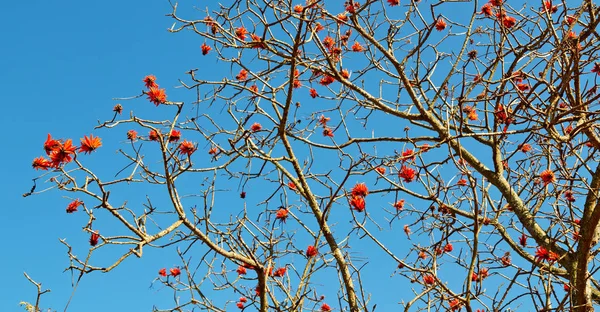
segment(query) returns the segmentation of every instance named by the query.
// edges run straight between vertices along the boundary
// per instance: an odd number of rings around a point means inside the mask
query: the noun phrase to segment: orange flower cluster
[[[147,75],[143,80],[148,91],[144,92],[148,95],[148,100],[158,106],[158,105],[166,103],[166,97],[165,89],[159,89],[159,85],[156,82],[156,77],[153,75]]]
[[[355,210],[359,212],[363,212],[365,210],[366,206],[365,198],[368,194],[368,190],[367,186],[363,183],[357,183],[353,188],[351,192],[350,206]]]
[[[35,158],[32,163],[32,167],[37,170],[47,170],[51,168],[57,168],[72,161],[75,155],[78,147],[74,146],[71,139],[65,141],[54,139],[49,133],[44,144],[44,149],[49,158],[49,159],[42,156]],[[102,146],[101,139],[92,135],[88,136],[84,136],[81,140],[81,145],[78,152],[91,153],[99,147]]]

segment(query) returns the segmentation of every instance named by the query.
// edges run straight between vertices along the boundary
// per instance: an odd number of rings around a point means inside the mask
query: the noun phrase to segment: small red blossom
[[[63,164],[68,163],[72,161],[72,157],[76,153],[77,147],[72,144],[72,140],[68,139],[63,143],[58,142],[59,145],[53,149],[50,153],[50,159],[52,163],[52,167],[57,167]]]
[[[47,134],[47,139],[44,144],[44,150],[45,150],[47,155],[50,155],[51,152],[58,149],[62,146],[61,142],[58,140],[52,139],[51,134]]]
[[[207,45],[205,44],[207,43],[203,43],[201,47],[202,55],[207,55],[211,49],[211,47]]]
[[[237,302],[236,305],[239,309],[244,309],[244,303],[240,302]]]
[[[308,258],[315,257],[318,253],[318,251],[316,247],[311,245],[309,246],[308,246],[306,251],[306,255]]]
[[[483,5],[481,9],[481,14],[483,14],[488,17],[492,16],[493,14],[493,8],[491,4],[490,3],[486,3],[488,4]]]
[[[565,283],[563,286],[563,290],[566,292],[569,292],[570,290],[570,285]]]
[[[209,155],[213,155],[213,156],[217,155],[217,154],[219,151],[218,147],[214,146],[215,147],[210,148],[208,152]]]
[[[468,183],[466,179],[462,178],[463,179],[459,179],[457,182],[457,185],[460,186],[467,186],[467,182]]]
[[[502,23],[503,26],[507,28],[511,28],[516,24],[516,20],[514,17],[508,16],[502,16],[500,19]]]
[[[328,137],[334,137],[334,134],[332,129],[327,127],[326,126],[323,130],[323,136]]]
[[[128,140],[133,141],[135,141],[137,138],[137,131],[133,130],[128,130],[130,131],[127,131],[126,135]]]
[[[191,141],[184,140],[179,146],[179,153],[182,154],[186,154],[188,157],[192,155],[196,150],[197,149],[193,142],[189,142]]]
[[[246,192],[242,191],[240,194],[240,198],[244,199],[246,196]]]
[[[287,218],[288,218],[288,210],[284,208],[281,208],[276,211],[276,219],[284,223],[285,223]]]
[[[573,191],[569,190],[568,190],[564,192],[564,198],[569,202],[575,202],[576,200],[574,196],[574,195]]]
[[[322,43],[325,48],[330,49],[335,45],[335,41],[332,37],[328,36],[327,36],[323,39]]]
[[[244,69],[241,69],[239,73],[238,74],[235,78],[238,80],[242,81],[246,80],[248,76],[248,72]]]
[[[299,14],[302,13],[302,12],[304,8],[302,5],[298,4],[299,5],[295,5],[293,9],[294,9],[294,12]]]
[[[445,245],[444,248],[444,252],[449,252],[453,251],[453,245],[450,243],[449,243]]]
[[[289,183],[288,181],[288,186],[290,189],[295,191],[297,188],[294,182],[290,181]]]
[[[71,213],[76,212],[78,207],[84,203],[78,199],[77,199],[68,204],[66,211],[67,213]]]
[[[247,271],[245,267],[243,266],[238,266],[237,270],[235,271],[239,274],[237,275],[243,275],[247,274]]]
[[[540,177],[544,183],[544,185],[547,185],[551,183],[554,183],[556,180],[554,173],[551,170],[547,169],[549,170],[544,170],[540,175]]]
[[[113,111],[118,114],[122,114],[123,108],[121,104],[117,104],[113,107]]]
[[[593,68],[591,70],[592,73],[596,73],[596,75],[600,75],[600,62],[595,62]]]
[[[357,196],[366,197],[368,194],[368,189],[365,183],[357,183],[353,188],[351,192],[352,196]]]
[[[506,266],[504,267],[511,265],[511,262],[510,253],[506,253],[500,260],[503,266]]]
[[[347,12],[341,12],[343,13],[339,13],[336,17],[338,20],[338,22],[346,22],[348,21],[348,17],[346,13]]]
[[[97,149],[98,147],[102,146],[101,139],[98,137],[94,137],[92,134],[88,137],[84,135],[84,138],[81,139],[81,146],[79,150],[79,152],[90,153]]]
[[[353,209],[359,212],[363,212],[364,211],[366,207],[366,203],[363,197],[359,196],[355,196],[357,197],[352,197],[350,201],[350,204]]]
[[[286,270],[288,270],[284,267],[283,267],[276,269],[272,274],[271,276],[276,277],[281,277],[285,276]]]
[[[247,298],[245,297],[240,297],[239,302],[246,303],[247,302]]]
[[[522,234],[519,238],[519,243],[522,247],[526,247],[527,245],[527,236],[524,234]]]
[[[529,144],[525,143],[520,146],[520,148],[521,152],[526,153],[532,150],[532,146]]]
[[[247,36],[248,32],[244,27],[240,27],[236,29],[235,30],[235,34],[237,38],[243,41],[246,39],[246,34]]]
[[[399,211],[403,210],[405,202],[405,201],[406,200],[403,199],[399,200],[393,204],[393,207],[398,211]]]
[[[391,6],[396,6],[400,4],[400,0],[387,0],[388,4]]]
[[[423,282],[427,285],[433,285],[435,282],[435,278],[434,276],[430,274],[427,274],[423,276]]]
[[[251,87],[249,88],[251,92],[256,93],[258,93],[258,86],[256,85],[251,85],[253,86],[249,86]]]
[[[404,182],[409,183],[415,180],[416,176],[416,172],[415,170],[411,168],[406,166],[402,166],[400,172],[399,170],[398,176],[404,180]]]
[[[52,167],[52,162],[42,156],[39,157],[35,158],[32,163],[32,167],[36,170],[48,170],[48,168]]]
[[[580,225],[581,221],[580,219],[574,219],[573,221],[576,225]]]
[[[324,85],[322,86],[327,86],[332,83],[335,82],[335,78],[328,75],[323,75],[325,76],[321,78],[319,82],[319,84]]]
[[[97,231],[92,233],[91,234],[89,241],[90,245],[92,246],[96,246],[98,243],[100,236]]]
[[[364,47],[358,42],[354,42],[354,43],[351,47],[352,51],[355,52],[362,52],[364,51]]]
[[[503,0],[490,0],[489,3],[494,6],[498,7],[502,5],[503,4]]]
[[[565,21],[568,25],[572,25],[576,23],[577,21],[577,20],[574,16],[570,15],[568,15],[565,17]]]
[[[181,270],[179,268],[175,267],[176,268],[171,268],[169,271],[171,276],[176,277],[181,274]]]
[[[296,89],[301,87],[302,85],[301,81],[297,79],[294,79],[293,82],[293,88],[295,88]]]
[[[170,133],[168,138],[169,142],[176,142],[180,140],[181,136],[181,132],[178,130],[173,129]]]
[[[149,133],[148,138],[149,140],[154,141],[158,141],[159,137],[160,137],[159,133],[155,130],[151,130]]]
[[[489,277],[489,269],[485,268],[481,268],[483,269],[480,269],[479,274],[480,279],[483,280],[488,277]]]
[[[328,117],[323,116],[325,115],[321,115],[318,121],[318,123],[324,127],[326,127],[328,122],[330,121],[330,118]]]
[[[456,299],[452,299],[449,303],[450,309],[453,311],[460,310],[462,306],[462,304],[459,299],[455,298]]]
[[[252,125],[250,129],[253,132],[257,132],[263,129],[262,128],[262,127],[260,123],[256,122],[253,124]]]
[[[345,79],[349,79],[350,75],[350,74],[347,69],[342,69],[344,70],[340,71],[340,76],[341,76]]]
[[[522,91],[526,91],[530,89],[530,88],[529,84],[521,83],[519,83],[515,86],[517,86],[518,90]]]
[[[148,96],[148,100],[158,106],[158,105],[166,103],[166,97],[165,89],[160,89],[156,87],[151,87],[146,93]]]
[[[316,90],[317,89],[311,88],[309,91],[310,96],[314,99],[315,98],[319,96]]]
[[[412,149],[408,149],[402,152],[402,161],[414,161],[416,156],[413,150]]]
[[[262,38],[259,36],[255,34],[250,34],[252,41],[250,45],[254,48],[257,49],[264,49],[267,47]]]
[[[411,230],[409,226],[408,225],[404,225],[403,229],[406,235],[409,236],[411,234]]]
[[[557,12],[558,11],[558,7],[554,5],[553,7],[552,2],[553,1],[548,0],[544,2],[544,7],[545,11],[546,11],[552,14]]]
[[[420,252],[419,250],[418,257],[421,259],[425,260],[427,257],[427,253],[423,250],[421,250]]]
[[[323,303],[320,309],[321,311],[322,312],[328,312],[332,311],[332,309],[328,304],[324,303]]]
[[[438,18],[435,24],[435,26],[436,30],[441,31],[443,31],[446,27],[447,25],[443,18]]]
[[[473,272],[471,276],[471,281],[474,282],[478,281],[479,279],[479,277],[477,273],[475,272]]]
[[[156,77],[153,75],[146,75],[148,76],[144,77],[143,82],[144,82],[147,89],[156,88],[158,88],[158,84],[156,84]]]
[[[379,174],[384,175],[386,172],[386,168],[382,167],[377,167],[376,169],[375,167],[375,172],[376,170]]]
[[[167,275],[166,268],[161,268],[163,269],[160,269],[158,273],[160,277],[161,276],[166,277]]]
[[[315,31],[318,32],[319,32],[325,29],[324,25],[323,27],[318,21],[315,25]]]

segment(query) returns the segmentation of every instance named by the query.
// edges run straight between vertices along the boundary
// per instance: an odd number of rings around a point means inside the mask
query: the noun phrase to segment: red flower
[[[309,247],[308,245],[306,252],[306,256],[310,258],[316,256],[318,253],[318,249],[311,245]]]
[[[525,143],[521,145],[520,150],[524,153],[525,153],[529,152],[532,148],[533,147],[529,144]]]
[[[240,27],[235,30],[235,35],[242,41],[246,39],[246,34],[248,34],[248,32],[244,27]]]
[[[436,30],[441,31],[443,31],[446,27],[447,25],[443,18],[438,18],[435,24],[435,26]]]
[[[149,140],[154,141],[158,141],[159,137],[159,133],[157,131],[153,130],[152,129],[149,133],[148,138]]]
[[[50,158],[52,162],[52,167],[57,167],[61,164],[66,163],[72,161],[72,155],[74,155],[77,148],[76,146],[72,145],[72,140],[68,139],[63,145],[59,141],[59,146],[54,149],[50,154]]]
[[[126,135],[127,135],[127,139],[131,141],[135,141],[137,138],[137,132],[134,130],[129,130]]]
[[[508,16],[504,16],[501,18],[502,24],[503,26],[507,28],[511,28],[516,24],[516,20],[514,17]]]
[[[325,115],[321,115],[318,121],[318,123],[325,127],[327,126],[327,122],[331,121],[330,120],[330,118],[328,117],[323,116]]]
[[[207,45],[205,44],[207,43],[203,43],[201,47],[202,55],[207,55],[211,49],[211,47]]]
[[[41,156],[39,157],[34,159],[32,163],[32,167],[37,170],[46,170],[51,167],[52,167],[52,163],[47,159]]]
[[[256,122],[253,125],[252,123],[251,130],[252,132],[256,132],[262,130],[262,127],[260,123]]]
[[[487,3],[488,4],[483,5],[481,9],[481,14],[483,14],[488,17],[492,16],[493,14],[493,9],[491,4]]]
[[[323,130],[323,136],[328,137],[334,137],[334,134],[331,128],[325,127]]]
[[[280,267],[282,268],[279,268],[273,272],[272,276],[275,277],[281,277],[285,276],[286,270],[286,268],[284,267]]]
[[[415,159],[415,154],[413,150],[411,149],[406,149],[402,154],[402,161],[414,161]]]
[[[179,130],[172,129],[170,133],[168,138],[169,142],[176,142],[180,140],[181,136],[181,134]]]
[[[89,241],[90,245],[92,246],[96,246],[98,244],[99,238],[100,237],[97,231],[92,233],[91,234]]]
[[[449,304],[452,311],[459,310],[461,309],[462,303],[458,300],[460,299],[454,298],[456,299],[452,299]]]
[[[552,1],[548,0],[544,2],[544,9],[548,12],[552,13],[556,13],[558,11],[558,7],[552,5]]]
[[[501,260],[502,265],[506,267],[507,266],[511,265],[511,262],[510,253],[506,253],[500,260]]]
[[[479,279],[479,277],[477,273],[473,272],[471,276],[471,281],[474,282],[478,281]]]
[[[563,290],[566,292],[569,292],[570,290],[570,285],[565,283],[563,286]]]
[[[593,68],[592,67],[591,72],[596,73],[598,75],[600,75],[600,64],[599,62],[595,62]]]
[[[158,274],[161,276],[166,277],[167,275],[166,268],[163,268],[159,270]]]
[[[252,41],[250,45],[254,48],[257,49],[264,49],[267,47],[260,36],[253,34],[251,34]]]
[[[217,154],[219,150],[218,147],[213,147],[209,149],[208,153],[209,155],[213,155],[213,156]]]
[[[361,43],[355,42],[352,46],[351,48],[353,52],[362,52],[364,51],[364,47],[360,44]]]
[[[247,302],[247,298],[244,297],[240,297],[239,302],[246,303]]]
[[[347,22],[348,21],[348,17],[346,13],[347,12],[344,12],[340,13],[336,16],[339,21],[343,22]]]
[[[244,303],[240,302],[237,302],[236,305],[239,309],[244,309]]]
[[[309,91],[310,96],[314,99],[314,98],[318,97],[318,95],[317,91],[313,88],[312,87]]]
[[[400,171],[398,174],[399,177],[405,180],[404,181],[404,182],[409,183],[413,181],[416,177],[416,172],[415,170],[411,168],[406,166],[402,166]]]
[[[502,5],[503,1],[504,0],[491,0],[488,2],[492,5],[497,7]]]
[[[394,208],[399,211],[403,210],[404,204],[405,204],[405,200],[404,199],[400,199],[402,200],[399,200],[395,203],[393,205]]]
[[[405,233],[407,236],[410,235],[411,231],[410,227],[408,225],[404,225],[403,229]]]
[[[67,209],[66,207],[66,212],[68,213],[72,213],[76,211],[79,206],[83,204],[83,202],[78,199],[75,200],[68,204]]]
[[[427,252],[426,254],[424,250],[420,250],[422,251],[419,251],[418,256],[419,258],[424,260],[425,259],[427,258]]]
[[[390,6],[396,6],[400,4],[400,0],[387,0]]]
[[[51,152],[55,150],[60,148],[62,146],[60,141],[52,139],[51,135],[49,133],[47,136],[47,139],[44,144],[44,148],[46,152],[47,155],[50,155]]]
[[[175,267],[176,268],[171,268],[169,271],[171,276],[176,277],[181,274],[181,270],[179,268]]]
[[[468,183],[466,179],[463,178],[459,180],[458,179],[457,184],[459,186],[467,186],[467,182]]]
[[[243,275],[247,274],[247,271],[245,267],[243,266],[239,266],[236,271],[238,274],[239,275]]]
[[[328,304],[324,303],[323,303],[320,309],[321,309],[321,312],[328,312],[332,311],[332,309]]]
[[[324,75],[324,77],[320,79],[319,84],[324,85],[322,86],[327,86],[335,81],[335,78],[332,77],[328,75]]]
[[[551,183],[554,183],[556,180],[554,173],[551,170],[547,169],[549,170],[544,170],[540,175],[540,177],[544,183],[544,185],[547,185]]]
[[[323,27],[318,21],[315,25],[315,31],[318,32],[319,32],[325,29],[324,25]]]
[[[290,181],[289,183],[288,181],[288,186],[290,189],[295,191],[297,187],[296,186],[294,182]]]
[[[378,167],[374,169],[380,174],[383,175],[386,173],[386,168],[382,167]]]
[[[294,79],[293,82],[293,88],[298,88],[302,86],[302,84],[300,80],[296,79]]]
[[[304,8],[302,5],[298,4],[299,5],[295,5],[294,8],[294,12],[299,13],[299,14],[302,13],[302,12]]]
[[[97,149],[98,147],[102,146],[101,140],[99,137],[95,137],[91,134],[90,137],[84,136],[85,137],[81,139],[81,146],[79,150],[79,152],[90,153]]]
[[[347,69],[342,69],[344,70],[340,71],[340,75],[345,79],[349,79],[350,75],[350,74]]]
[[[158,84],[156,84],[156,77],[153,75],[147,75],[143,80],[145,84],[146,88],[150,89],[153,88],[158,88]]]
[[[113,111],[119,114],[123,114],[122,113],[123,108],[121,104],[117,104],[113,107]]]
[[[489,270],[486,268],[482,268],[481,270],[480,268],[479,275],[480,279],[483,280],[489,276]]]
[[[353,197],[357,196],[366,197],[368,194],[368,189],[365,183],[357,183],[353,188],[351,192],[351,193]]]
[[[249,86],[251,87],[249,88],[251,92],[256,93],[258,93],[258,86],[256,85],[251,85],[253,86]]]
[[[522,247],[526,247],[527,243],[527,236],[524,234],[522,234],[519,239],[519,242]]]
[[[153,103],[157,106],[160,104],[166,103],[166,96],[165,89],[159,89],[156,87],[151,87],[147,93],[149,101]]]
[[[525,91],[530,89],[530,88],[529,84],[519,83],[518,82],[517,87],[520,91]]]
[[[435,277],[433,275],[429,274],[425,275],[424,274],[423,281],[426,285],[433,285],[435,282]]]
[[[188,155],[188,157],[195,152],[197,148],[196,147],[192,142],[185,140],[179,145],[179,153]]]
[[[246,192],[242,191],[240,194],[240,198],[244,199],[246,196]]]
[[[335,44],[335,40],[331,37],[330,36],[326,36],[323,40],[322,42],[324,47],[328,48],[326,49],[331,49],[334,45]]]
[[[568,190],[564,192],[564,196],[567,201],[571,202],[575,202],[576,200],[573,195],[573,192],[570,190]]]
[[[287,218],[288,218],[288,210],[284,208],[281,208],[277,210],[276,215],[276,219],[281,221],[281,222],[285,223]]]
[[[448,244],[444,246],[444,252],[449,252],[453,251],[453,245],[450,243],[448,243]]]
[[[248,73],[245,69],[241,69],[239,73],[238,74],[235,78],[238,80],[242,81],[247,79]]]
[[[353,209],[359,212],[363,212],[365,210],[366,204],[366,203],[363,197],[357,196],[356,197],[352,197],[350,201],[350,204]]]
[[[572,25],[576,23],[577,21],[574,16],[570,15],[568,15],[565,17],[565,21],[568,25]]]

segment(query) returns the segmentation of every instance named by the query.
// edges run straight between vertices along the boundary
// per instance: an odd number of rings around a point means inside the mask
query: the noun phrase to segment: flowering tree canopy
[[[109,106],[92,136],[86,128],[66,139],[40,133],[41,155],[32,161],[45,183],[43,191],[33,189],[26,196],[53,189],[70,196],[65,213],[86,214],[89,246],[68,246],[69,268],[79,279],[95,272],[110,272],[132,256],[143,257],[143,249],[175,246],[182,262],[174,268],[157,263],[155,281],[175,291],[177,300],[166,311],[224,311],[229,307],[262,311],[324,311],[425,310],[505,311],[509,309],[590,311],[600,300],[600,283],[597,278],[600,202],[598,83],[600,73],[598,24],[600,9],[590,1],[488,1],[440,2],[383,0],[345,1],[298,1],[232,0],[226,5],[199,11],[172,4],[173,32],[191,32],[198,36],[198,61],[180,82],[190,98],[169,96],[168,83],[155,76],[140,77],[141,94]],[[85,164],[100,149],[119,144],[120,159],[93,170]],[[109,263],[97,263],[93,254],[101,249],[120,253]],[[216,62],[220,71],[203,71],[204,62]],[[121,142],[107,142],[108,133],[119,133]],[[100,222],[107,218],[119,226],[103,228]],[[377,295],[382,287],[394,291],[394,296]]]

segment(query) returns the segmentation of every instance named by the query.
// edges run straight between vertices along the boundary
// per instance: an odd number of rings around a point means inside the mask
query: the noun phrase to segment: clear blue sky
[[[202,65],[191,62],[199,57],[200,39],[180,34],[169,34],[166,29],[173,23],[166,15],[170,8],[167,1],[73,1],[34,1],[0,1],[1,20],[0,83],[3,111],[1,117],[7,143],[2,154],[2,172],[4,176],[1,189],[3,203],[0,212],[0,234],[3,242],[0,263],[5,271],[0,288],[0,311],[19,311],[18,303],[22,300],[34,301],[35,289],[23,276],[24,271],[53,291],[43,297],[42,305],[62,311],[71,291],[71,274],[61,272],[69,264],[64,248],[57,239],[64,238],[75,245],[84,243],[87,238],[80,230],[85,221],[83,214],[72,218],[64,213],[65,205],[70,201],[57,192],[22,198],[32,185],[30,180],[38,174],[31,169],[32,158],[42,155],[41,145],[49,132],[58,137],[72,137],[77,140],[84,134],[89,134],[98,119],[106,118],[114,103],[111,98],[138,94],[142,88],[141,78],[151,73],[159,77],[165,87],[172,88],[190,67]],[[171,302],[168,291],[159,292],[149,287],[159,267],[177,265],[175,258],[148,251],[142,259],[132,259],[111,274],[92,274],[85,277],[68,311],[150,311],[153,303]],[[14,155],[7,154],[9,150],[19,151]]]

